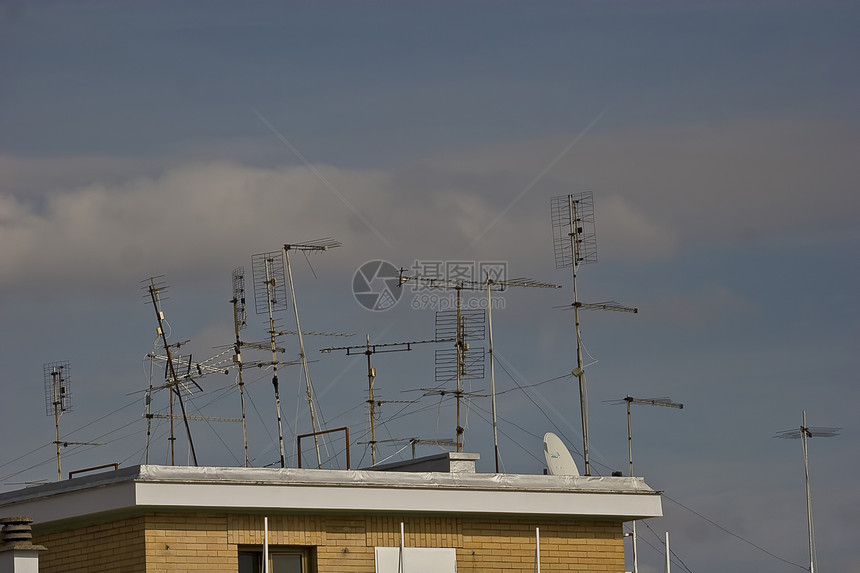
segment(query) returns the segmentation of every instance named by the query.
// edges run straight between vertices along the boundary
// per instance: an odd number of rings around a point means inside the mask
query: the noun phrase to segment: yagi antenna
[[[167,288],[161,280],[162,276],[148,278],[147,290],[155,312],[158,326],[157,332],[164,348],[170,389],[170,435],[171,465],[175,465],[175,446],[173,399],[174,393],[178,398],[193,460],[195,466],[199,465],[197,459],[181,389],[179,377],[171,349],[172,345],[168,344],[165,323],[166,316],[161,306],[161,295]]]
[[[573,304],[576,342],[577,366],[571,373],[578,378],[579,386],[583,442],[584,474],[590,476],[590,466],[588,442],[587,388],[582,353],[582,340],[579,317],[580,308],[637,312],[637,309],[624,307],[615,303],[605,303],[591,304],[581,302],[578,297],[577,276],[580,265],[598,262],[593,197],[591,191],[582,193],[553,197],[551,201],[551,215],[553,231],[553,240],[556,268],[572,268],[573,282]]]
[[[628,395],[622,399],[612,402],[616,404],[626,403],[627,415],[628,448],[629,462],[629,473],[630,477],[634,476],[632,441],[631,408],[631,404],[638,404],[669,407],[679,409],[683,409],[683,404],[674,402],[667,397],[649,398],[635,398]],[[633,572],[638,573],[638,550],[637,543],[638,539],[636,529],[636,520],[633,520],[631,538],[632,536]]]
[[[371,344],[368,334],[364,345],[324,348],[319,351],[323,353],[329,353],[333,351],[345,350],[347,355],[354,355],[365,354],[367,361],[368,383],[368,398],[371,439],[370,443],[371,451],[372,465],[376,466],[377,446],[375,432],[376,406],[382,403],[375,400],[374,384],[376,376],[376,369],[371,366],[371,355],[379,353],[411,351],[413,346],[418,344],[447,342],[454,341],[454,338],[445,338],[429,340],[396,342],[379,344]]]
[[[496,290],[503,290],[508,287],[551,288],[561,288],[560,285],[545,283],[526,278],[516,278],[508,280],[496,280],[488,276],[485,281],[487,300],[488,324],[489,335],[488,340],[488,353],[490,357],[491,401],[491,410],[493,431],[495,466],[495,472],[499,474],[499,462],[500,456],[498,442],[495,382],[494,369],[494,353],[493,336],[491,291]]]
[[[56,437],[55,441],[57,462],[58,481],[62,481],[61,460],[61,446],[59,424],[59,420],[63,413],[72,409],[72,397],[70,387],[71,378],[70,365],[69,361],[61,361],[43,364],[43,374],[45,395],[46,415],[53,415],[55,420]]]
[[[309,373],[303,342],[303,335],[301,327],[291,267],[290,251],[301,251],[305,256],[341,246],[340,242],[330,238],[324,238],[304,243],[284,244],[283,249],[287,267],[287,271],[296,324],[296,331],[299,343],[302,366],[305,379],[306,395],[311,421],[318,469],[322,466],[318,439],[319,431],[317,427],[313,398],[313,389]],[[301,452],[297,453],[301,457]]]
[[[807,443],[807,439],[813,437],[835,437],[842,428],[828,427],[811,427],[807,425],[806,411],[803,411],[802,418],[802,425],[798,428],[778,432],[774,437],[785,439],[801,439],[804,462],[806,489],[806,499],[807,505],[808,527],[809,554],[810,562],[809,573],[815,573],[815,563],[817,559],[815,546],[810,487]]]

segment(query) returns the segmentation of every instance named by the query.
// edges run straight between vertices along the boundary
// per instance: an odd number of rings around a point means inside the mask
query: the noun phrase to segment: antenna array
[[[273,371],[272,382],[274,390],[277,419],[280,461],[280,467],[286,467],[281,408],[280,404],[277,353],[279,349],[276,344],[277,331],[274,316],[275,311],[286,310],[287,306],[285,271],[282,253],[276,251],[252,255],[252,264],[256,309],[256,314],[267,314],[269,319],[269,348],[272,354],[271,366]]]
[[[625,307],[613,302],[592,304],[579,302],[577,286],[577,273],[580,265],[597,262],[597,251],[593,197],[591,191],[563,196],[553,197],[551,201],[551,214],[556,268],[572,268],[574,301],[571,305],[574,311],[577,360],[577,366],[571,373],[578,378],[579,385],[583,442],[584,475],[590,476],[590,465],[588,439],[587,389],[582,353],[582,340],[579,317],[580,308],[637,312],[637,309]]]
[[[164,350],[170,389],[171,393],[169,414],[170,418],[170,435],[171,465],[175,465],[175,439],[174,428],[173,395],[177,395],[180,406],[194,465],[198,466],[197,459],[181,389],[179,378],[171,349],[172,345],[168,344],[165,328],[165,322],[166,316],[161,306],[161,295],[167,288],[161,280],[162,276],[148,278],[147,291],[155,312],[158,325],[157,333],[161,340]]]
[[[62,480],[61,461],[61,446],[59,424],[59,420],[63,412],[72,410],[70,384],[71,378],[70,365],[69,361],[60,361],[43,364],[43,374],[45,397],[46,415],[53,415],[55,420],[55,435],[58,481]]]

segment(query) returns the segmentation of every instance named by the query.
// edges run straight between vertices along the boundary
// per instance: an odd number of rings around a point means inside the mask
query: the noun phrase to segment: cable
[[[746,543],[768,555],[782,562],[799,568],[805,571],[808,571],[807,567],[782,558],[765,549],[749,540],[741,536],[730,531],[717,523],[669,496],[664,493],[663,497],[701,518],[722,531]]]

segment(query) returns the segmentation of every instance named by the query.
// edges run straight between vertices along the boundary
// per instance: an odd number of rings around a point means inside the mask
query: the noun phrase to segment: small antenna
[[[674,402],[667,397],[651,398],[635,398],[628,395],[624,398],[613,403],[617,404],[626,403],[627,411],[628,446],[629,462],[629,473],[630,477],[634,476],[632,445],[631,404],[638,404],[660,406],[682,409],[684,404]],[[632,541],[633,567],[633,573],[638,573],[638,550],[637,543],[638,539],[636,529],[636,520],[633,520],[631,537]]]
[[[579,317],[580,308],[637,312],[639,310],[612,303],[591,304],[579,302],[577,286],[577,274],[580,265],[598,262],[593,197],[591,191],[554,197],[551,200],[551,215],[556,269],[572,267],[573,283],[573,303],[577,358],[577,367],[571,373],[578,378],[579,384],[583,442],[584,475],[591,476],[588,443],[587,387],[582,354],[582,340]]]
[[[377,404],[374,393],[374,384],[376,376],[376,369],[371,366],[371,354],[381,353],[411,351],[413,345],[429,343],[449,342],[456,340],[452,338],[446,338],[430,340],[396,342],[371,345],[368,334],[364,345],[324,348],[319,351],[323,353],[329,353],[333,351],[345,350],[347,355],[355,355],[364,354],[367,360],[368,382],[368,399],[371,436],[371,449],[372,465],[376,466],[377,444],[375,437],[375,421],[376,415],[375,408]]]
[[[57,462],[58,481],[62,481],[61,460],[61,446],[59,424],[59,420],[63,413],[72,409],[70,384],[71,380],[70,363],[65,361],[47,363],[43,365],[43,374],[45,395],[46,415],[53,415],[55,420],[56,437],[55,441]]]
[[[799,428],[781,431],[774,435],[775,438],[790,439],[801,439],[804,463],[805,474],[809,548],[810,565],[809,569],[810,573],[815,573],[815,563],[817,560],[814,536],[814,530],[812,513],[807,444],[807,439],[813,437],[835,437],[842,428],[828,427],[811,427],[807,425],[806,411],[802,412],[802,424]]]
[[[319,431],[317,427],[313,398],[313,391],[303,343],[303,334],[301,329],[290,260],[290,251],[301,251],[305,256],[341,246],[340,242],[329,237],[315,240],[306,243],[290,244],[284,244],[283,249],[287,267],[287,271],[296,324],[296,330],[300,348],[300,357],[305,378],[306,396],[309,408],[318,468],[321,468],[322,464],[320,453],[318,435]],[[301,452],[297,453],[301,457]]]
[[[491,408],[493,432],[495,465],[495,472],[499,474],[499,460],[500,456],[498,442],[495,381],[494,370],[494,351],[493,338],[492,315],[493,304],[491,298],[491,292],[494,290],[502,290],[510,286],[536,288],[561,288],[560,285],[545,283],[526,278],[518,278],[507,280],[495,280],[488,276],[486,276],[486,287],[489,337],[488,352],[490,356],[491,400]]]
[[[684,405],[680,403],[673,402],[670,398],[666,397],[650,398],[635,398],[628,395],[625,397],[612,403],[617,404],[626,403],[627,409],[628,450],[629,458],[629,475],[633,478],[634,472],[632,444],[631,404],[638,404],[668,407],[679,409],[683,409]]]

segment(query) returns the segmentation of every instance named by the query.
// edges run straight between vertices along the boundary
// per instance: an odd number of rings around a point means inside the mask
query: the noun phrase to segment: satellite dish
[[[544,452],[550,475],[559,475],[578,476],[580,475],[573,459],[568,449],[557,435],[549,431],[543,436]]]

